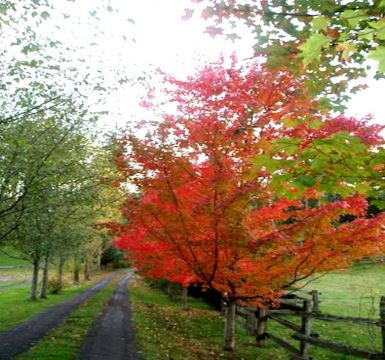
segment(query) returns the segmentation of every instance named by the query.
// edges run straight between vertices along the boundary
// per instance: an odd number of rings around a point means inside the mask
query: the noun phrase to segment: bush
[[[49,279],[48,284],[48,291],[53,294],[58,294],[63,288],[63,283],[60,282],[59,279],[53,278],[55,279]]]

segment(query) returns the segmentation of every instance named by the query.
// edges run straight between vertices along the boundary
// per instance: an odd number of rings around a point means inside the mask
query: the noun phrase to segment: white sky
[[[61,12],[66,12],[71,15],[70,19],[51,18],[61,27],[57,35],[65,42],[69,42],[83,48],[79,53],[87,59],[88,64],[97,68],[102,66],[108,75],[106,79],[113,74],[135,78],[158,67],[177,76],[183,76],[193,72],[200,63],[217,60],[220,53],[229,54],[235,52],[239,59],[251,57],[253,40],[248,31],[243,31],[242,40],[233,42],[224,39],[219,36],[213,39],[203,31],[208,24],[197,15],[188,21],[181,20],[185,8],[191,8],[195,5],[188,0],[100,0],[67,2],[62,0],[54,0],[53,5]],[[106,107],[112,113],[104,120],[112,126],[138,120],[145,115],[138,105],[138,97],[140,93],[140,86],[127,83],[119,86],[119,90],[108,96]],[[364,116],[369,113],[373,114],[376,122],[385,123],[385,107],[382,103],[385,99],[385,81],[370,81],[368,89],[354,96],[349,105],[348,115]],[[96,11],[95,17],[90,17],[90,11]],[[127,20],[133,19],[135,24]]]

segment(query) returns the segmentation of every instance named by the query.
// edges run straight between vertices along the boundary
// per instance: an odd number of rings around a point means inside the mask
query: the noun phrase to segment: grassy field
[[[329,273],[326,275],[314,280],[303,289],[305,291],[314,289],[321,292],[321,308],[324,312],[348,316],[373,317],[378,317],[380,296],[385,296],[385,264],[380,263],[378,264],[356,265],[348,270]]]
[[[4,247],[0,247],[0,267],[4,266],[21,267],[31,267],[31,263],[25,260],[19,259],[20,255],[17,251],[11,248]],[[5,255],[8,254],[12,256]]]
[[[63,360],[69,360],[76,359],[77,353],[87,332],[100,314],[111,295],[119,279],[115,279],[112,283],[93,296],[76,310],[55,330],[45,337],[27,352],[17,357],[17,360],[44,360],[48,359]]]
[[[182,311],[180,303],[170,301],[166,295],[159,290],[151,288],[141,282],[137,282],[130,292],[134,309],[134,319],[137,330],[137,341],[142,352],[144,360],[163,359],[220,359],[249,360],[289,359],[289,354],[276,346],[273,342],[268,340],[264,349],[258,349],[253,346],[254,339],[246,334],[241,325],[237,326],[236,333],[236,351],[230,355],[222,351],[223,333],[223,318],[205,304],[196,300],[192,300],[190,311]],[[375,265],[358,265],[346,271],[341,271],[328,274],[314,281],[300,291],[305,292],[315,289],[321,292],[321,311],[332,314],[349,316],[378,317],[380,295],[385,295],[385,264],[379,264]],[[319,333],[321,338],[372,350],[381,351],[380,328],[371,326],[344,323],[324,322],[317,320],[313,322],[313,331]],[[352,356],[347,356],[312,347],[311,354],[315,359],[357,359]],[[298,348],[298,342],[291,339],[289,330],[269,320],[268,325],[268,331],[286,339]],[[299,319],[289,318],[299,324]]]
[[[311,282],[304,290],[310,290],[315,289],[321,292],[320,310],[325,313],[336,315],[372,318],[379,318],[379,307],[380,297],[385,295],[385,264],[369,264],[367,265],[356,265],[350,269],[343,271],[333,272]],[[315,320],[313,326],[314,331],[319,333],[323,339],[336,341],[353,346],[377,351],[381,352],[381,333],[380,327],[347,323],[328,322]],[[316,359],[355,359],[355,357],[335,354],[313,348],[312,353]]]
[[[84,282],[78,286],[74,285],[65,289],[60,294],[49,294],[48,299],[41,299],[34,301],[29,300],[29,287],[23,287],[11,289],[4,291],[0,291],[0,331],[4,330],[9,327],[21,322],[27,318],[36,314],[48,307],[80,293],[89,287],[98,280],[106,274],[100,274],[92,278],[92,281]]]

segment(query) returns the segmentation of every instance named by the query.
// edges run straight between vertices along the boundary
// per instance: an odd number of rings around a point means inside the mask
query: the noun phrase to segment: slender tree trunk
[[[96,258],[96,272],[100,272],[101,270],[102,265],[101,264],[101,255],[99,252]]]
[[[88,258],[85,259],[84,268],[84,276],[85,280],[90,280],[91,278],[90,273],[90,269],[89,262]]]
[[[234,351],[235,339],[235,312],[236,306],[234,301],[227,301],[227,305],[225,315],[225,329],[224,350],[230,351]]]
[[[48,250],[47,255],[46,253],[44,264],[42,281],[40,294],[40,298],[46,299],[47,297],[48,278],[49,266],[50,262],[51,252],[52,251]]]
[[[188,288],[187,286],[183,286],[182,294],[183,308],[184,310],[188,310],[189,306],[188,305]]]
[[[59,259],[58,270],[58,279],[60,290],[63,286],[63,279],[64,267],[66,259],[67,258],[63,255],[60,255]]]
[[[167,285],[166,292],[170,300],[172,300],[172,284],[169,280],[167,283]]]
[[[41,258],[35,258],[33,262],[33,272],[32,277],[31,290],[30,299],[34,301],[38,300],[37,299],[37,289],[39,273],[40,259]]]
[[[78,257],[78,255],[75,255],[74,260],[74,267],[73,280],[75,284],[79,284],[80,280],[80,263]]]

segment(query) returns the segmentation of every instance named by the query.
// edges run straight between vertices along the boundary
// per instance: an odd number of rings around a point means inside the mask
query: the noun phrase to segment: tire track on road
[[[78,360],[141,360],[135,344],[134,331],[133,326],[127,286],[134,273],[130,273],[122,280],[118,284],[103,313],[86,336],[85,340],[80,350]]]

